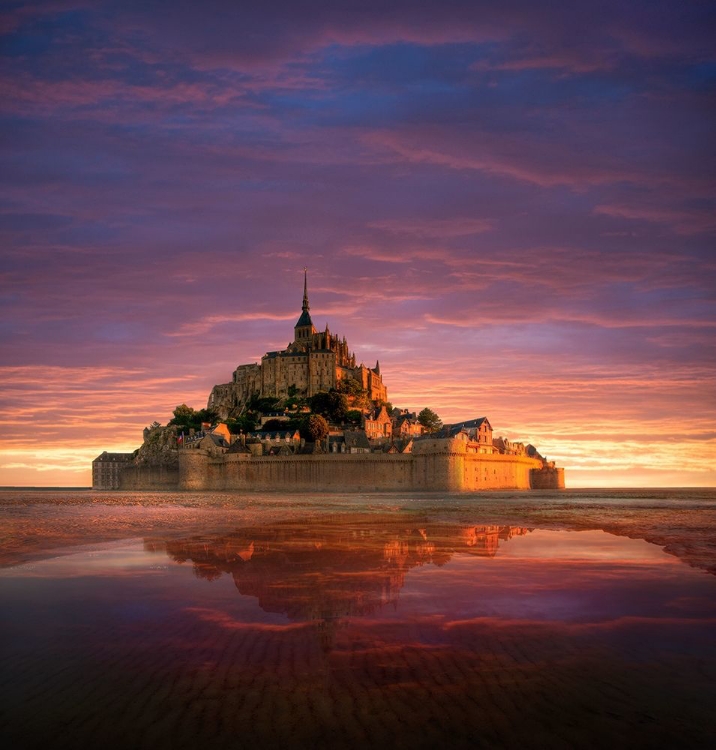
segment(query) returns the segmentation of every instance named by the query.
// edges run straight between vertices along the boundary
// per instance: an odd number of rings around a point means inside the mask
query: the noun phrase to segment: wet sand
[[[2,527],[0,586],[0,734],[15,747],[252,747],[484,747],[488,748],[709,747],[716,728],[716,492],[698,491],[495,493],[475,496],[255,496],[24,491],[0,492]]]
[[[207,493],[136,493],[48,490],[0,490],[0,567],[40,558],[77,544],[109,541],[155,533],[174,534],[199,533],[230,524],[254,524],[359,510],[378,513],[392,509],[408,514],[428,513],[431,517],[470,522],[476,517],[489,524],[514,524],[561,530],[599,530],[656,544],[688,564],[716,574],[716,490],[698,489],[676,490],[574,490],[558,492],[499,492],[447,496],[442,494],[425,493],[421,495],[380,494],[368,495],[321,493],[306,495]]]

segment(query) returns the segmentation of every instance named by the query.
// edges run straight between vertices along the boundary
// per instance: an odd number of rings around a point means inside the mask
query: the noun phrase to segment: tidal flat
[[[0,736],[14,748],[180,747],[484,747],[488,748],[709,747],[716,733],[716,490],[693,489],[481,493],[469,495],[246,494],[137,493],[55,490],[0,490]]]

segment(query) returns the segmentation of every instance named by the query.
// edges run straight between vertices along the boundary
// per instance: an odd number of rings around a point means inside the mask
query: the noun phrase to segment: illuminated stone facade
[[[305,277],[302,312],[294,328],[294,338],[284,350],[268,352],[262,357],[261,364],[247,364],[238,366],[234,372],[232,382],[214,386],[208,400],[208,408],[215,410],[221,418],[227,418],[231,412],[254,396],[285,398],[295,395],[309,397],[321,391],[328,391],[348,379],[356,380],[371,401],[387,401],[387,390],[382,381],[379,364],[372,368],[356,364],[355,354],[351,352],[345,339],[331,333],[328,326],[320,333],[314,328],[310,313]]]
[[[200,491],[252,490],[267,491],[330,491],[353,492],[378,491],[444,491],[451,492],[505,489],[559,489],[564,487],[564,471],[537,458],[486,453],[464,431],[451,438],[424,438],[415,440],[411,453],[391,454],[370,452],[366,454],[334,454],[273,456],[239,453],[214,456],[203,450],[179,450],[178,489]]]
[[[105,451],[99,456],[92,461],[92,486],[96,489],[118,489],[120,486],[120,478],[125,469],[133,465],[134,453],[112,453]]]

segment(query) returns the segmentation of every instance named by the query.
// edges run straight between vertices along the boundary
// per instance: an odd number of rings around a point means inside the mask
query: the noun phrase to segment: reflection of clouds
[[[186,607],[183,611],[196,617],[203,622],[212,624],[224,630],[239,631],[258,631],[262,633],[285,633],[305,629],[311,626],[311,622],[271,623],[263,623],[254,621],[248,622],[233,618],[226,612],[222,610],[199,607]]]
[[[700,641],[716,622],[712,577],[700,575],[654,545],[597,531],[561,532],[528,529],[512,526],[435,523],[407,526],[404,519],[383,516],[330,523],[286,523],[243,529],[216,537],[169,541],[144,547],[192,565],[196,575],[211,581],[223,575],[231,576],[240,595],[255,599],[266,617],[282,615],[298,627],[316,625],[324,651],[345,648],[348,637],[351,654],[369,656],[391,648],[475,647],[499,637],[537,643],[562,639],[574,643],[650,637],[654,645],[678,632]],[[247,631],[253,627],[221,611],[191,608],[198,618],[224,630]],[[269,623],[265,630],[278,633],[294,631],[292,627]],[[421,637],[414,644],[404,632],[405,623]],[[345,634],[352,630],[361,633],[358,643]]]
[[[569,622],[562,620],[532,620],[521,618],[510,619],[501,617],[481,617],[464,620],[446,621],[441,628],[447,631],[454,631],[474,634],[482,630],[491,631],[496,629],[529,632],[533,635],[540,633],[545,636],[567,635],[572,636],[602,634],[613,632],[634,630],[643,633],[653,631],[663,631],[667,633],[675,628],[701,630],[710,629],[716,622],[716,618],[694,617],[690,618],[625,616],[598,622]]]

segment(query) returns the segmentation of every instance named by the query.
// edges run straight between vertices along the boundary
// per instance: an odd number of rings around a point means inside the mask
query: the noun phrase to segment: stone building
[[[96,489],[118,489],[120,486],[120,479],[121,475],[125,469],[133,465],[134,457],[134,453],[112,453],[105,451],[92,461],[92,486]]]
[[[393,436],[403,438],[418,437],[424,434],[426,430],[417,420],[417,419],[405,416],[400,416],[393,422]]]
[[[368,438],[373,439],[390,438],[392,435],[392,423],[385,406],[381,405],[364,417],[363,427]]]
[[[456,437],[459,433],[464,433],[477,448],[477,452],[488,454],[499,452],[493,445],[493,431],[489,421],[486,417],[482,417],[475,419],[469,420],[454,424],[444,426],[437,435],[440,437],[447,438]]]
[[[233,374],[232,382],[214,386],[208,400],[208,408],[216,411],[221,418],[226,418],[231,412],[254,396],[285,398],[295,395],[309,397],[321,391],[328,391],[348,379],[356,380],[372,401],[387,401],[387,390],[382,381],[379,363],[373,369],[361,364],[357,366],[355,354],[351,352],[345,339],[331,333],[327,325],[324,331],[317,331],[312,322],[307,291],[307,280],[304,274],[304,290],[302,312],[294,328],[294,338],[284,350],[268,352],[263,356],[260,364],[239,365]]]
[[[526,455],[526,446],[521,442],[516,442],[502,437],[493,438],[493,447],[500,453],[507,455]]]

